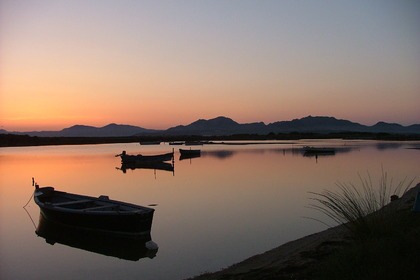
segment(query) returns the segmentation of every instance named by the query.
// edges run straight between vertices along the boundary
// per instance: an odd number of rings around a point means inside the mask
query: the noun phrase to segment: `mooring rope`
[[[32,192],[31,196],[28,201],[23,207],[24,208],[29,204],[32,199],[33,195],[35,194],[33,193]]]

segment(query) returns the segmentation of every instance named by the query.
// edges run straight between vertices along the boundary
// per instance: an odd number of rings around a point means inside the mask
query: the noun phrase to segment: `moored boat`
[[[201,150],[197,149],[179,149],[179,151],[182,157],[183,156],[199,156],[201,154]]]
[[[196,158],[201,156],[201,150],[197,149],[179,149],[180,154],[180,158],[178,159],[182,160],[187,159]]]
[[[334,148],[322,147],[314,147],[306,146],[304,147],[303,148],[304,154],[307,155],[313,154],[314,155],[320,155],[324,154],[327,155],[331,155],[335,154],[335,150]]]
[[[140,145],[160,145],[161,141],[140,141]]]
[[[71,226],[123,235],[136,236],[150,232],[154,213],[154,209],[129,203],[109,199],[109,197],[103,195],[96,197],[74,194],[56,190],[52,187],[40,187],[35,183],[34,201],[40,208],[41,213],[44,217],[53,221]]]
[[[140,155],[142,154],[134,155],[128,155],[125,150],[120,154],[115,156],[120,156],[121,158],[121,162],[124,163],[134,163],[138,164],[142,163],[161,162],[173,160],[174,152],[167,153],[155,155]]]

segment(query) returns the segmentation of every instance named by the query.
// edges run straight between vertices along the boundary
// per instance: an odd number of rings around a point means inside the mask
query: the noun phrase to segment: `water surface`
[[[393,142],[326,140],[284,141],[275,144],[227,145],[219,144],[194,147],[202,150],[202,157],[179,161],[178,146],[163,144],[156,146],[141,146],[135,143],[125,144],[6,148],[0,148],[0,279],[54,279],[59,275],[60,279],[182,279],[209,271],[214,271],[303,236],[325,229],[324,225],[303,217],[325,218],[308,208],[310,192],[319,192],[325,189],[335,190],[337,181],[359,183],[358,175],[365,177],[369,173],[374,183],[378,182],[383,168],[394,182],[419,176],[420,150],[409,148],[420,147],[420,142]],[[34,232],[39,220],[39,209],[32,199],[23,210],[33,191],[31,184],[32,176],[42,186],[49,185],[64,191],[94,196],[107,195],[111,198],[145,206],[152,205],[156,209],[150,238],[160,247],[154,258],[144,257],[137,261],[131,261],[84,250],[57,243],[52,246]],[[114,156],[125,150],[130,154],[153,154],[171,151],[175,147],[174,171],[139,169],[121,171],[120,159]],[[304,157],[301,148],[306,145],[337,148],[335,155],[312,157]]]

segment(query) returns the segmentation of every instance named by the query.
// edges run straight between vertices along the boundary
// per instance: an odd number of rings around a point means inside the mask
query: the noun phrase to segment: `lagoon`
[[[96,145],[0,148],[0,279],[41,279],[50,278],[71,279],[184,279],[204,272],[215,271],[298,238],[323,230],[327,227],[311,218],[329,222],[325,217],[307,207],[310,202],[310,192],[320,192],[324,189],[335,190],[337,182],[358,184],[361,178],[371,177],[374,185],[380,180],[383,169],[394,185],[403,180],[419,182],[420,142],[392,142],[345,140],[311,140],[268,142],[263,141],[247,145],[226,145],[222,143],[197,147],[202,150],[201,157],[188,160],[179,160],[178,146],[166,144],[142,146],[136,143]],[[153,205],[155,212],[150,238],[160,247],[155,255],[147,256],[137,261],[126,260],[57,243],[52,245],[35,233],[39,220],[39,208],[32,200],[23,208],[30,198],[33,191],[31,184],[32,176],[41,186],[50,185],[60,190],[93,196],[106,195],[114,199],[141,205]],[[174,171],[146,169],[121,170],[120,158],[114,156],[124,150],[131,154],[154,154],[172,151],[173,147],[175,151]],[[334,155],[304,156],[302,150],[303,146],[334,147],[336,151]]]

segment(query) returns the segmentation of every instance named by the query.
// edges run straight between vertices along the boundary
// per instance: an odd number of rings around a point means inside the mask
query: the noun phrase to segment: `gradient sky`
[[[406,125],[420,123],[420,1],[333,0],[329,1],[248,1],[240,0],[218,1],[142,1],[74,0],[70,1],[48,0],[1,0],[0,5],[0,128],[8,130],[37,130],[60,129],[76,124],[102,126],[112,122],[140,126],[146,128],[165,129],[178,124],[188,124],[200,118],[208,119],[223,115],[242,123],[261,121],[267,123],[312,115],[333,116],[369,125],[379,121],[396,122]]]

